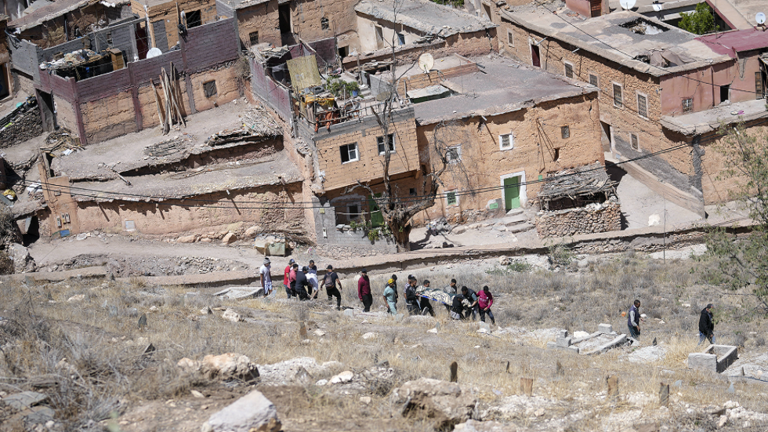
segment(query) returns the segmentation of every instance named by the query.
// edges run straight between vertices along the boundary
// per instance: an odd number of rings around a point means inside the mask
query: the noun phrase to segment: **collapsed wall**
[[[621,211],[619,203],[613,198],[603,203],[590,204],[585,207],[574,208],[556,211],[543,212],[536,217],[536,228],[540,237],[560,237],[584,234],[621,230]]]

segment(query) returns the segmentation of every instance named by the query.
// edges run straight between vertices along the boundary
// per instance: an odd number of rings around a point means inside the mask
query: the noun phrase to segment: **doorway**
[[[503,188],[503,196],[505,211],[507,211],[524,206],[526,201],[525,196],[525,176],[524,172],[519,172],[500,177]]]
[[[603,152],[609,152],[613,153],[614,148],[612,139],[611,126],[606,123],[601,121],[601,141],[603,148]]]
[[[591,17],[599,17],[601,14],[602,4],[602,0],[590,0]]]
[[[283,45],[290,45],[294,43],[291,24],[291,12],[290,3],[285,3],[278,6],[279,20],[279,28]]]
[[[53,95],[50,93],[46,93],[36,89],[36,95],[41,113],[41,118],[43,131],[48,132],[53,132],[56,128],[56,122]]]
[[[729,93],[730,85],[722,85],[724,86],[720,86],[720,101],[721,103],[729,100]]]
[[[532,65],[535,67],[541,67],[539,46],[537,45],[531,45],[531,51]]]
[[[10,89],[8,77],[8,69],[7,64],[8,63],[0,65],[0,100],[10,96]]]

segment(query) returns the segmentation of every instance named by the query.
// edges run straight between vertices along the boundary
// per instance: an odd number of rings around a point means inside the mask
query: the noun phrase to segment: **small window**
[[[560,148],[555,148],[554,150],[553,157],[553,161],[558,161],[560,156]]]
[[[106,34],[106,38],[107,44],[108,46],[112,46],[113,44],[112,32],[110,31],[109,30]]]
[[[684,113],[692,112],[693,108],[693,99],[691,98],[684,98],[682,101],[682,109]]]
[[[409,191],[409,195],[412,196],[416,196],[417,194],[416,189],[414,188],[410,188]]]
[[[599,85],[598,76],[594,74],[589,74],[589,83],[594,86],[599,87]]]
[[[259,44],[259,35],[258,31],[254,31],[253,33],[252,31],[249,35],[250,46],[254,46]]]
[[[574,78],[574,76],[573,65],[569,63],[564,63],[565,69],[565,76],[569,78]]]
[[[639,142],[638,135],[634,134],[635,133],[630,133],[630,144],[632,149],[636,151],[639,151]]]
[[[456,191],[451,191],[446,193],[446,202],[447,206],[454,206],[458,205],[459,199],[458,195]]]
[[[461,161],[461,146],[456,146],[448,147],[446,151],[446,158],[449,163],[453,164],[457,163]]]
[[[381,136],[377,138],[378,153],[381,155],[385,154],[385,141],[383,136]],[[390,153],[395,153],[395,141],[394,134],[388,134],[388,145]]]
[[[567,126],[561,126],[561,137],[562,139],[566,139],[570,137],[570,131],[569,126],[565,125]]]
[[[216,95],[217,95],[217,89],[215,80],[211,80],[213,81],[204,82],[203,85],[204,93],[206,98],[210,98]]]
[[[514,46],[514,35],[512,31],[510,30],[509,29],[507,33],[508,41],[508,45],[510,46]]]
[[[340,147],[341,163],[353,162],[358,160],[357,142],[352,144],[344,145]]]
[[[405,37],[406,36],[402,33],[397,33],[398,44],[401,46],[406,44]]]
[[[328,30],[329,28],[329,22],[328,18],[324,17],[322,18],[321,19],[321,26],[322,30]]]
[[[623,105],[622,86],[614,83],[613,86],[613,98],[614,106],[619,108],[623,107]]]
[[[351,204],[347,206],[348,214],[348,220],[352,221],[353,220],[358,219],[360,216],[360,208],[359,204]]]
[[[500,148],[501,150],[505,150],[510,149],[514,147],[514,140],[512,132],[507,134],[503,134],[499,135],[499,142]]]
[[[195,11],[186,12],[187,27],[190,28],[196,27],[202,25],[201,13],[200,9]]]
[[[637,105],[638,115],[642,117],[647,119],[648,117],[647,106],[647,98],[645,95],[637,93]]]

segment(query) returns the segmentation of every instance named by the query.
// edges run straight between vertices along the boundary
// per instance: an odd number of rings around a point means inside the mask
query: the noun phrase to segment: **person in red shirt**
[[[477,294],[478,303],[481,321],[485,322],[485,316],[487,313],[491,320],[493,325],[495,325],[495,319],[492,313],[491,308],[494,300],[488,286],[484,286]]]
[[[284,287],[286,291],[287,297],[290,299],[293,295],[293,293],[290,284],[290,275],[292,267],[295,262],[295,260],[294,259],[290,259],[287,267],[285,268],[284,273]]]
[[[358,281],[358,295],[360,300],[364,306],[364,312],[369,312],[373,301],[370,284],[366,269],[361,269],[361,275]]]

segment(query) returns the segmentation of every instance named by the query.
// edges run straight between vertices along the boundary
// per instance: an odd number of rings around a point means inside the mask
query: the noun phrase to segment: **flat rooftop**
[[[754,100],[729,104],[716,107],[703,111],[682,115],[674,116],[663,116],[660,121],[661,125],[670,130],[692,136],[716,131],[720,128],[722,124],[731,124],[743,121],[747,122],[768,117],[768,112],[765,108],[765,99]]]
[[[217,1],[228,5],[234,9],[243,9],[267,3],[270,1],[268,0],[219,0]]]
[[[603,16],[587,19],[565,8],[563,2],[553,1],[543,6],[536,7],[531,4],[502,11],[502,18],[515,24],[551,39],[556,39],[599,56],[635,70],[655,76],[660,76],[695,69],[730,60],[728,56],[718,54],[692,34],[670,25],[650,19],[640,14],[629,11],[614,12]],[[643,57],[655,51],[670,52],[683,60],[683,64],[679,65],[671,64],[667,67],[657,67],[643,61]]]
[[[45,22],[87,6],[94,2],[91,0],[58,0],[56,1],[34,9],[29,13],[24,13],[17,19],[8,22],[8,27],[24,31],[39,25]],[[115,7],[130,4],[130,0],[115,0],[110,2],[110,6]]]
[[[697,39],[707,45],[715,52],[722,55],[727,55],[733,58],[737,58],[736,52],[743,52],[768,48],[768,31],[764,31],[755,29],[750,29],[746,30],[735,30],[697,37]]]
[[[397,23],[424,33],[445,37],[461,33],[469,33],[496,27],[491,21],[471,14],[463,10],[437,4],[428,0],[379,0],[375,1],[363,0],[354,8],[356,12],[389,22],[394,22],[396,17]],[[393,6],[397,3],[397,9]]]
[[[450,120],[478,116],[493,116],[515,111],[529,107],[536,103],[598,92],[597,88],[589,84],[558,76],[541,70],[527,66],[510,59],[495,56],[493,58],[483,57],[470,59],[479,66],[479,71],[445,80],[440,84],[458,93],[446,98],[413,104],[416,119],[419,124],[432,124],[444,120]]]

